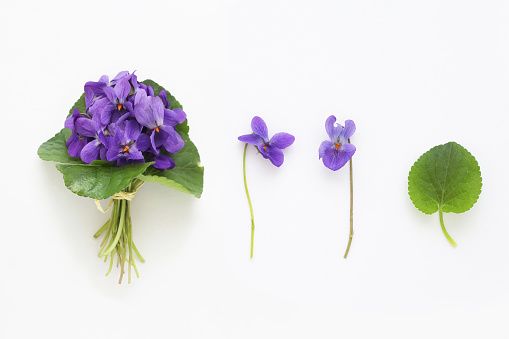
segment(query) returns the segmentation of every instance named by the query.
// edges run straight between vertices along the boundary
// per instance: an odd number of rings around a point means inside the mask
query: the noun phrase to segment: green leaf
[[[204,168],[199,165],[200,159],[198,151],[196,147],[186,134],[181,134],[184,141],[185,141],[185,145],[179,152],[169,155],[172,157],[176,164],[175,168],[167,170],[163,172],[153,168],[149,168],[146,172],[137,177],[143,181],[155,182],[188,194],[192,194],[198,198],[201,196],[203,189],[203,180]]]
[[[53,137],[41,145],[38,150],[38,155],[42,160],[58,162],[57,169],[63,174],[65,185],[73,192],[81,196],[97,199],[105,199],[119,192],[128,186],[131,180],[135,178],[146,170],[154,162],[148,163],[131,165],[127,165],[115,168],[111,162],[97,160],[91,164],[87,164],[77,158],[69,156],[65,143],[72,132],[68,129],[64,128]]]
[[[135,178],[145,171],[153,162],[148,163],[127,165],[116,167],[110,162],[99,161],[95,161],[91,164],[76,165],[66,164],[57,164],[56,167],[63,175],[66,187],[76,194],[84,197],[88,197],[100,200],[105,199],[119,192],[125,188],[130,184],[131,180]]]
[[[77,108],[79,111],[82,114],[86,112],[85,93],[83,93],[80,97],[75,103],[69,111],[68,115],[66,116],[68,117],[72,115],[73,110]]]
[[[168,100],[170,104],[170,109],[178,108],[183,109],[183,107],[171,93],[153,80],[148,79],[143,81],[142,82],[142,83],[153,88],[154,92],[156,96],[159,95],[160,91],[165,90],[166,90],[166,95]],[[182,132],[188,134],[189,132],[189,128],[187,119],[182,123],[177,125],[176,128],[177,131]]]
[[[480,168],[474,156],[463,147],[455,142],[450,142],[443,145],[436,146],[425,153],[415,162],[410,171],[408,179],[408,192],[415,207],[425,214],[432,214],[438,211],[443,232],[454,246],[454,241],[448,235],[443,224],[443,212],[463,213],[469,210],[476,202],[481,192],[482,182]]]
[[[51,161],[68,164],[85,164],[78,158],[71,157],[68,153],[68,150],[66,146],[66,141],[71,134],[71,130],[64,128],[53,137],[41,145],[38,150],[38,156],[43,160],[47,161]]]

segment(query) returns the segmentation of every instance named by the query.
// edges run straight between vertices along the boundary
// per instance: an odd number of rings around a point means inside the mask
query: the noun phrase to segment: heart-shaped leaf
[[[448,234],[443,223],[443,212],[463,213],[469,210],[476,202],[481,192],[482,182],[480,168],[475,157],[460,145],[454,142],[451,142],[434,147],[420,157],[411,168],[408,179],[408,192],[415,207],[425,214],[432,214],[438,211],[442,229],[448,240],[455,246],[457,245]]]

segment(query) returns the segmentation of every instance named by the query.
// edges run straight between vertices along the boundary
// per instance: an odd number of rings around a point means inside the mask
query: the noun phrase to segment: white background
[[[0,338],[165,338],[509,338],[509,239],[507,138],[509,75],[509,3],[505,1],[229,1],[170,1],[3,2],[0,6],[2,160],[0,262]],[[131,284],[117,285],[118,270],[104,278],[107,266],[96,256],[100,242],[91,237],[107,217],[96,210],[92,200],[76,196],[66,189],[59,171],[36,156],[37,147],[61,128],[68,110],[82,92],[84,83],[106,74],[111,77],[121,70],[137,71],[138,79],[152,78],[170,90],[184,106],[205,170],[204,194],[200,200],[155,184],[146,184],[133,201],[134,238],[147,263],[138,265],[142,277]],[[483,191],[477,204],[463,215],[445,214],[445,224],[458,245],[453,249],[442,234],[437,215],[426,216],[413,207],[407,193],[407,174],[414,161],[432,146],[453,140],[463,145],[478,159],[483,177]],[[347,168],[332,173],[318,159],[318,145],[327,138],[323,123],[330,114],[357,122],[357,131],[354,136],[355,234],[348,260],[342,258],[347,241],[349,204]],[[249,260],[250,218],[242,180],[242,145],[236,137],[250,132],[250,120],[255,114],[265,118],[271,135],[282,130],[296,135],[296,143],[285,151],[285,164],[277,169],[250,148],[247,159],[248,181],[256,215],[255,258]]]

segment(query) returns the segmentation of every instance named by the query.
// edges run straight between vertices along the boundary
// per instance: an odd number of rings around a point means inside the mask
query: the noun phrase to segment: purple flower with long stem
[[[346,120],[344,128],[341,124],[336,124],[336,117],[332,115],[325,121],[325,128],[330,140],[323,141],[319,148],[319,159],[322,159],[324,165],[331,170],[336,171],[343,167],[348,161],[350,164],[350,231],[347,247],[344,256],[345,260],[347,258],[351,245],[354,233],[353,228],[353,174],[352,157],[356,151],[356,147],[350,143],[350,138],[355,132],[356,128],[355,123],[351,120]]]
[[[284,156],[282,150],[292,145],[295,140],[294,136],[288,133],[283,132],[277,133],[271,138],[268,137],[268,129],[266,124],[262,118],[255,116],[251,122],[252,134],[243,135],[238,137],[238,140],[246,143],[244,150],[243,163],[243,169],[244,183],[251,214],[251,245],[250,258],[253,258],[254,233],[254,217],[252,205],[247,185],[246,174],[246,158],[247,148],[249,144],[256,146],[259,152],[265,159],[269,159],[276,167],[280,167],[284,161]]]

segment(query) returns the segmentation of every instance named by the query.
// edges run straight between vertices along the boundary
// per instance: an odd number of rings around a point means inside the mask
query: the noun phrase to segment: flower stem
[[[134,253],[137,255],[141,262],[145,262],[135,245],[133,239],[131,215],[131,206],[130,201],[125,199],[114,196],[113,207],[110,218],[99,230],[94,236],[97,238],[104,233],[104,238],[101,243],[101,248],[98,255],[102,258],[103,256],[105,262],[110,258],[109,268],[106,274],[108,276],[112,269],[116,256],[116,266],[120,268],[119,284],[122,282],[124,274],[127,273],[128,283],[131,283],[132,271],[131,267],[139,278],[139,274],[134,259]],[[135,192],[144,182],[138,179],[134,179],[128,187],[123,190],[127,193]],[[128,267],[125,267],[126,263]]]
[[[344,256],[345,260],[347,258],[351,245],[354,233],[353,226],[353,172],[352,157],[349,161],[350,173],[350,231],[348,243]],[[350,142],[350,140],[347,141]]]
[[[439,217],[442,230],[444,234],[450,243],[455,247],[457,246],[456,242],[451,238],[446,229],[443,220],[443,213],[442,206],[439,206]]]
[[[246,172],[246,156],[248,144],[246,143],[244,151],[243,160],[243,171],[244,183],[247,197],[250,209],[251,217],[251,243],[250,258],[253,258],[254,235],[254,228],[255,230],[254,221],[254,217],[252,205],[247,185]]]

